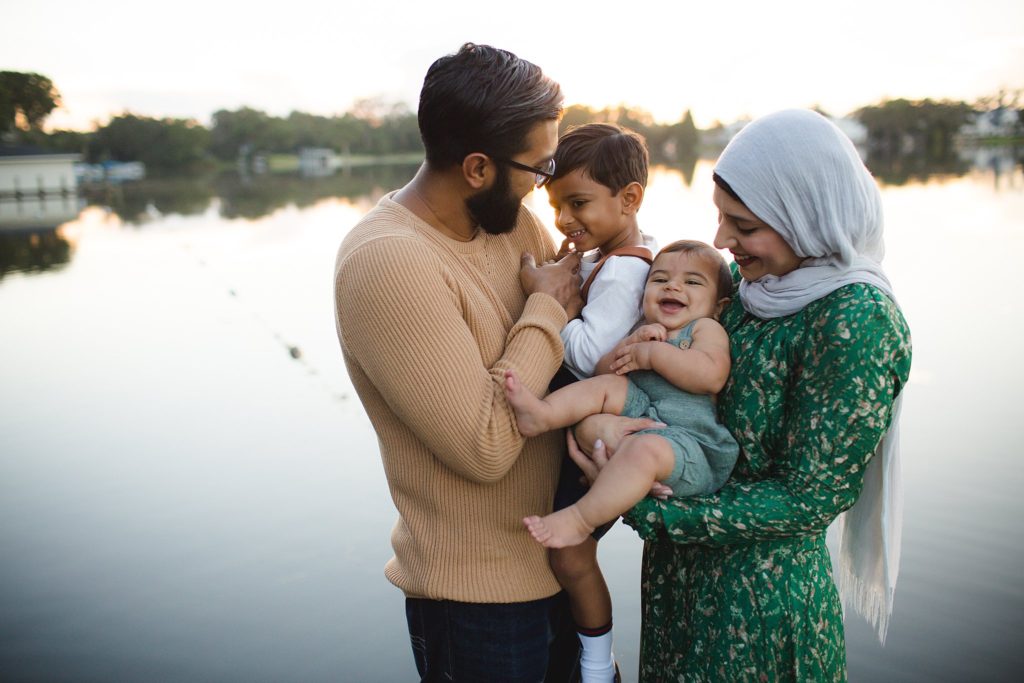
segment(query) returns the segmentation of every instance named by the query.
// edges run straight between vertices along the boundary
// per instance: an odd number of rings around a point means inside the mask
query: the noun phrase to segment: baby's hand
[[[641,325],[631,336],[631,341],[635,343],[649,341],[666,341],[667,337],[667,330],[663,325],[656,323]]]
[[[617,357],[610,365],[610,369],[618,375],[623,375],[635,370],[644,369],[652,369],[652,356],[656,347],[662,342],[654,341],[644,341],[625,345]]]

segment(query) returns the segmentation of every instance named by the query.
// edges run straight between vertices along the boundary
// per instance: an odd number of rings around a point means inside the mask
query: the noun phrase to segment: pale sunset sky
[[[819,106],[838,116],[886,97],[974,100],[1000,91],[1024,89],[1024,3],[1019,0],[863,0],[853,1],[805,0],[706,2],[582,2],[492,3],[479,0],[428,2],[421,0],[293,0],[275,3],[204,1],[81,0],[0,0],[4,28],[0,49],[0,70],[34,71],[50,77],[63,95],[63,106],[51,115],[48,127],[86,129],[124,110],[147,116],[193,118],[208,126],[213,111],[250,106],[281,117],[294,110],[326,115],[345,112],[361,97],[407,103],[414,112],[423,75],[431,62],[467,41],[494,44],[535,62],[563,85],[567,103],[599,107],[622,103],[650,111],[658,121],[675,122],[690,108],[699,127],[789,107]]]

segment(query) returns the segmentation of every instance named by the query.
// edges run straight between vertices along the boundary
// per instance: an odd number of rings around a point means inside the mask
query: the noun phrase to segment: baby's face
[[[720,311],[717,289],[717,277],[718,265],[699,253],[674,252],[659,255],[651,266],[643,298],[643,311],[646,322],[662,324],[670,332],[678,331],[694,320],[704,317],[716,317]]]

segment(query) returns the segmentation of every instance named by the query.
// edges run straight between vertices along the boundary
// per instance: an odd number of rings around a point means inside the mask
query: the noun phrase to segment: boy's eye
[[[580,199],[572,201],[571,205],[575,208],[579,208],[583,206],[586,202],[585,200],[578,200]]]
[[[688,285],[701,286],[703,283],[699,281],[694,280],[690,279],[692,280],[687,280],[686,283]]]

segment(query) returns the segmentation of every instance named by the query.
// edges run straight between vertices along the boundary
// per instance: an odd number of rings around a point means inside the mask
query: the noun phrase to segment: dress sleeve
[[[587,303],[583,308],[579,317],[569,322],[562,331],[561,335],[565,350],[564,363],[579,375],[587,377],[592,376],[599,360],[621,340],[629,334],[640,317],[640,306],[649,267],[642,259],[630,256],[612,256],[605,263],[590,288]]]
[[[644,538],[651,541],[663,536],[682,544],[726,545],[818,534],[840,513],[853,505],[861,491],[865,467],[889,426],[894,401],[910,371],[910,337],[897,309],[877,298],[861,305],[852,305],[842,311],[831,310],[812,322],[786,396],[787,405],[783,436],[767,477],[752,481],[730,480],[717,494],[705,497],[673,499],[663,502],[648,498],[634,507],[625,520]]]
[[[347,359],[356,363],[391,411],[439,460],[467,479],[483,483],[499,481],[516,462],[524,441],[517,429],[515,418],[503,395],[504,370],[514,367],[532,392],[541,395],[560,363],[562,347],[559,332],[567,317],[558,302],[547,294],[535,293],[527,299],[522,314],[505,335],[503,354],[489,367],[482,362],[480,346],[463,315],[459,287],[434,254],[415,239],[391,238],[368,242],[349,254],[337,271],[335,295],[339,327]]]

